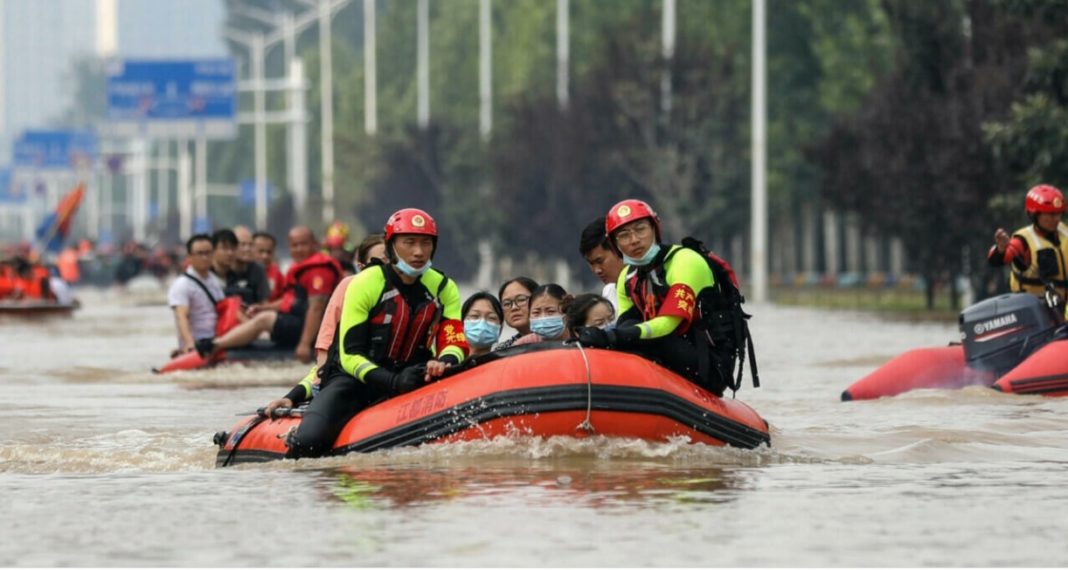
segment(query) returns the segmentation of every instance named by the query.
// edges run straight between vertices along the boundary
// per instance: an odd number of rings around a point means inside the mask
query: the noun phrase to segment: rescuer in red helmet
[[[1065,199],[1061,191],[1050,185],[1036,185],[1028,191],[1025,200],[1025,210],[1032,223],[1017,230],[1011,235],[1002,228],[997,229],[994,236],[995,242],[988,254],[989,265],[998,267],[1006,265],[1010,266],[1010,289],[1015,292],[1027,292],[1043,297],[1049,286],[1061,304],[1068,296],[1068,274],[1066,270],[1066,258],[1068,254],[1068,229],[1061,221],[1066,208]]]
[[[605,217],[605,230],[609,244],[622,258],[626,266],[619,275],[617,283],[618,320],[615,329],[583,328],[578,331],[579,342],[587,346],[633,350],[658,361],[717,395],[722,395],[726,388],[738,389],[732,374],[739,348],[734,332],[725,319],[713,327],[711,319],[726,315],[734,308],[723,294],[729,278],[720,279],[709,258],[696,242],[683,241],[683,245],[662,244],[661,222],[655,211],[645,201],[630,199],[615,204]],[[712,307],[728,312],[712,314]],[[723,338],[721,333],[729,333],[730,340]],[[716,258],[727,269],[726,263]]]
[[[461,303],[457,284],[431,265],[439,236],[434,218],[422,210],[407,207],[392,214],[385,224],[385,246],[391,263],[370,265],[354,277],[346,292],[339,327],[325,363],[320,369],[321,389],[305,412],[299,428],[287,440],[291,457],[314,457],[329,452],[340,430],[351,417],[375,401],[408,392],[442,375],[447,367],[460,364],[468,352],[461,319]],[[296,406],[311,397],[306,386],[298,384],[286,397]]]

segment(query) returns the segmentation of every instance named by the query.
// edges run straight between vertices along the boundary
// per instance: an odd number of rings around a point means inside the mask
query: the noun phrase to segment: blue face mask
[[[563,316],[559,315],[548,316],[531,319],[530,324],[531,330],[544,340],[554,340],[560,338],[564,330]]]
[[[654,243],[649,249],[641,258],[637,259],[632,258],[625,255],[623,257],[624,262],[628,265],[635,266],[644,266],[649,264],[660,251],[660,244]]]
[[[432,260],[428,260],[425,265],[418,269],[414,268],[398,257],[397,262],[393,265],[404,274],[410,277],[419,277],[432,267]]]
[[[470,346],[478,348],[485,348],[490,346],[498,340],[501,330],[500,324],[490,322],[484,319],[476,320],[464,320],[464,331],[467,342]]]

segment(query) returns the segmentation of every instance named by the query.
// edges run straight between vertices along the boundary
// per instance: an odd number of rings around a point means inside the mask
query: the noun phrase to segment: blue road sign
[[[256,185],[255,180],[249,179],[245,179],[240,182],[239,187],[239,204],[246,206],[250,206],[254,205],[256,201],[255,196]],[[269,182],[265,182],[266,196],[268,204],[273,200],[274,188]]]
[[[211,233],[211,220],[207,217],[202,217],[198,216],[194,218],[193,229],[194,233]]]
[[[71,169],[91,166],[96,159],[98,152],[98,143],[96,135],[90,131],[60,130],[56,131],[26,131],[14,142],[14,167],[41,169]]]
[[[116,60],[109,65],[107,86],[108,96],[108,118],[116,134],[157,136],[172,138],[193,137],[201,135],[211,138],[232,137],[236,132],[237,91],[235,77],[235,65],[232,59],[207,59],[203,60]]]
[[[15,191],[16,186],[12,184],[12,174],[10,169],[6,168],[0,168],[0,203],[24,203],[27,196],[23,193]]]

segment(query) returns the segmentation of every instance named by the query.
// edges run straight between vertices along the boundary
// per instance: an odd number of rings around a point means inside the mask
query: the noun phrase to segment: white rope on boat
[[[596,431],[591,422],[592,406],[592,377],[590,364],[587,356],[581,343],[576,341],[575,343],[579,350],[584,362],[586,371],[587,391],[587,404],[586,417],[581,423],[576,426],[576,429],[580,429],[592,433]]]

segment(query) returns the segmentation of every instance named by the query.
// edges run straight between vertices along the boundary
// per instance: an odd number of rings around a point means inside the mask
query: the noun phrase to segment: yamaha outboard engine
[[[960,332],[967,364],[971,368],[991,371],[1000,376],[1013,368],[1032,352],[1052,339],[1061,321],[1044,300],[1027,293],[1012,293],[984,300],[964,310],[959,317]]]

